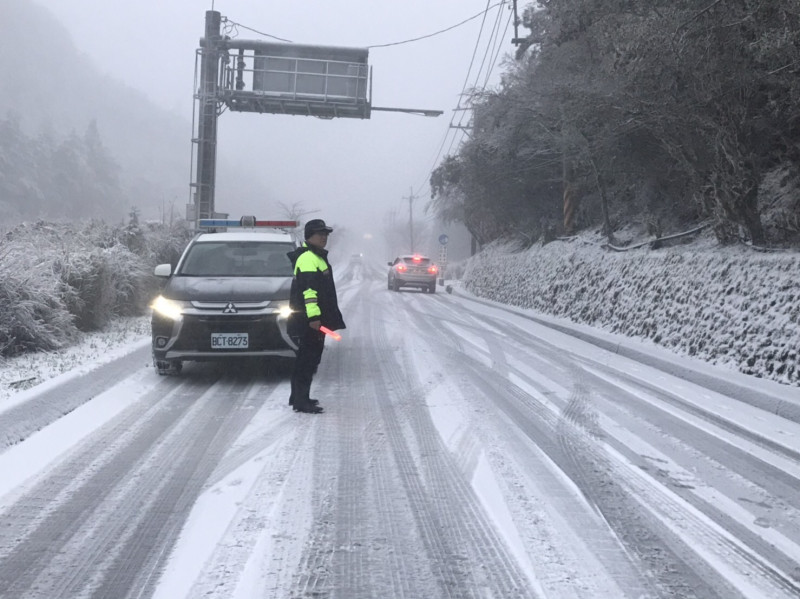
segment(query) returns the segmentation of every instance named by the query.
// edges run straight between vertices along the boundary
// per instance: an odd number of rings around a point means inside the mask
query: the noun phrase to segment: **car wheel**
[[[182,362],[179,360],[157,360],[155,363],[157,373],[162,376],[172,375],[176,375],[180,373],[182,369]]]
[[[428,293],[433,294],[436,292],[436,283],[432,283],[434,284],[429,285],[428,289]]]

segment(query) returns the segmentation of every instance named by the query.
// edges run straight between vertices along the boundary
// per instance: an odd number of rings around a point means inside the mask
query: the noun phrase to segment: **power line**
[[[496,45],[499,38],[499,28],[502,18],[502,11],[498,11],[495,23],[492,28],[480,66],[477,71],[470,95],[470,103],[478,86],[478,82],[485,65],[487,57],[493,52],[493,45]],[[456,127],[461,133],[461,138],[457,141],[460,143],[464,138],[466,127],[462,124],[466,115],[466,110],[460,116]],[[447,150],[447,154],[449,155],[456,143],[457,136],[454,135]],[[463,97],[467,90],[467,81],[465,81],[460,98]],[[490,67],[487,72],[487,76],[483,88],[484,90],[488,82],[488,75],[492,72]]]
[[[425,176],[422,182],[418,185],[416,193],[419,195],[421,191],[427,183],[430,176],[437,164],[449,136],[454,130],[451,126],[448,126],[439,148],[434,159],[431,167]],[[454,137],[457,133],[453,133]]]
[[[502,47],[498,40],[505,39],[511,23],[513,19],[513,13],[510,13],[502,36],[498,36],[495,41],[496,45],[494,55],[490,63],[486,76],[484,80],[483,88],[484,90],[487,86],[491,75],[494,69],[497,65],[498,58]]]
[[[495,31],[499,32],[499,27],[501,20],[501,14],[498,10],[498,15],[493,32],[494,41],[494,48],[490,51],[490,46],[487,44],[487,51],[484,55],[484,59],[478,71],[473,88],[473,92],[478,86],[478,81],[485,62],[486,57],[491,53],[493,55],[488,67],[486,73],[481,91],[485,90],[488,85],[491,75],[496,65],[501,48],[500,40],[505,38],[514,13],[510,14],[508,19],[502,36],[498,35],[494,35]],[[455,143],[455,135],[448,149],[447,153],[449,155]],[[457,128],[461,128],[461,119]],[[493,43],[490,36],[489,44]],[[463,140],[463,132],[462,137],[459,143]]]
[[[482,36],[486,20],[489,11],[498,6],[502,6],[506,4],[506,0],[491,6],[491,0],[487,0],[487,8],[481,13],[484,17],[473,51],[470,62],[460,94],[458,104],[455,110],[461,109],[461,102],[465,94]],[[456,137],[460,131],[463,139],[463,132],[454,127],[455,114],[451,118],[431,167],[423,180],[417,187],[417,193],[419,194],[426,184],[432,171],[436,166],[451,133],[454,135],[449,148],[452,148]],[[461,114],[458,127],[460,127],[464,116]],[[453,133],[454,130],[459,132]],[[489,43],[491,45],[491,37]]]
[[[481,27],[473,51],[470,62],[462,88],[456,110],[460,110],[462,100],[466,92],[472,70],[483,33],[486,22],[486,17],[490,8],[491,0],[487,0],[487,7],[484,13],[484,19],[482,20]],[[459,133],[455,133],[448,147],[447,154],[449,154]],[[460,131],[464,117],[464,113],[459,115],[458,125],[455,128]],[[451,118],[448,129],[454,129],[454,124],[455,113]],[[431,171],[435,167],[444,146],[444,143],[435,160]],[[491,44],[493,33],[491,33],[487,45]],[[479,70],[478,75],[483,67],[483,62]],[[484,53],[483,61],[485,62],[486,53]],[[462,137],[463,140],[463,133],[461,133]]]
[[[480,78],[487,61],[487,57],[492,53],[492,48],[493,44],[496,44],[499,38],[498,33],[502,15],[502,11],[498,11],[495,21],[495,23],[492,28],[482,60],[477,72],[471,89],[474,90],[478,87],[478,82]],[[463,91],[466,91],[466,85]],[[472,98],[472,94],[470,94],[470,99]]]
[[[407,44],[437,36],[455,29],[464,25],[482,16],[485,18],[486,14],[494,8],[505,5],[508,0],[501,0],[501,1],[466,19],[444,29],[428,34],[400,41],[362,46],[358,46],[370,49],[388,47]],[[232,26],[244,29],[265,37],[289,43],[294,43],[293,41],[260,31],[237,22],[223,16],[222,21],[228,23]]]
[[[442,30],[426,35],[402,41],[390,43],[365,46],[369,49],[399,45],[409,43],[436,36],[454,29],[474,20],[481,16],[485,17],[488,12],[494,8],[505,4],[507,0],[502,0],[498,3],[488,7],[482,11],[454,25]]]
[[[454,131],[446,153],[450,154],[453,147],[464,138],[464,127],[462,126],[464,115],[462,114],[459,119],[458,124],[454,126],[454,117],[451,117],[450,123],[431,167],[424,179],[417,188],[418,195],[426,184],[431,174],[435,168],[447,142],[449,135]],[[488,56],[494,53],[493,63],[499,54],[501,36],[498,35],[502,12],[498,11],[497,17],[488,41],[480,67],[475,77],[473,89],[477,89],[479,80]],[[476,44],[459,99],[459,104],[456,110],[461,108],[461,99],[465,96],[475,58],[485,23],[484,19]],[[485,89],[495,65],[491,63],[487,70],[482,89]],[[507,4],[505,2],[489,7],[487,1],[487,10]],[[506,32],[510,23],[512,14],[506,24]]]
[[[229,24],[237,28],[241,28],[255,33],[262,36],[268,37],[272,39],[289,43],[295,43],[290,40],[283,38],[270,34],[262,32],[239,23],[232,20],[226,17],[222,17],[222,22]]]

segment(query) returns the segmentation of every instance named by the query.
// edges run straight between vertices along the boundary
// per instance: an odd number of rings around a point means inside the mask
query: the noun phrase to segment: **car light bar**
[[[245,227],[249,228],[262,227],[285,228],[294,228],[299,226],[299,221],[295,221],[287,220],[283,221],[279,220],[256,220],[255,217],[243,217],[239,220],[217,219],[200,219],[197,226],[205,228],[226,227]]]

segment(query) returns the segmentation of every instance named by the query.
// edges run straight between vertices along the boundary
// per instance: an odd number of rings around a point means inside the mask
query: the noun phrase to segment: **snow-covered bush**
[[[642,249],[621,253],[609,252],[578,238],[568,241],[556,241],[546,245],[538,244],[525,251],[515,251],[513,247],[494,244],[470,260],[463,279],[465,288],[479,296],[557,316],[629,336],[643,338],[681,353],[789,384],[800,385],[800,253],[763,254],[745,248],[706,246],[683,246],[657,251]]]
[[[467,264],[467,260],[458,261],[446,264],[445,275],[447,279],[455,280],[459,280],[463,277]]]
[[[78,328],[85,331],[101,329],[114,316],[141,314],[149,300],[148,279],[142,260],[120,244],[107,248],[77,246],[63,255],[56,258],[53,265],[63,284],[63,297],[71,312],[75,315]]]
[[[29,351],[54,350],[69,344],[77,335],[74,318],[62,300],[61,285],[59,279],[53,276],[52,265],[47,257],[41,258],[34,252],[35,248],[28,243],[14,243],[0,242],[0,355],[9,356]]]
[[[64,346],[78,336],[80,331],[101,330],[113,317],[143,314],[152,297],[157,293],[158,281],[151,273],[155,263],[174,261],[191,236],[190,229],[184,225],[173,226],[145,225],[136,236],[136,254],[125,242],[130,241],[129,226],[112,226],[96,221],[81,225],[40,222],[32,224],[22,224],[7,232],[0,241],[0,354],[11,355],[27,351],[48,350]]]
[[[176,264],[180,256],[195,233],[187,221],[179,220],[169,224],[147,222],[140,225],[145,241],[144,246],[140,254],[147,265],[152,266],[164,263]]]
[[[794,170],[787,167],[779,167],[764,175],[759,194],[763,226],[769,237],[779,243],[792,244],[796,246],[800,243],[800,179]]]

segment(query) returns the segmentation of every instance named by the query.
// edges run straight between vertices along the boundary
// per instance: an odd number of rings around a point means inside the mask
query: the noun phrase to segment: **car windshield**
[[[247,241],[211,241],[193,244],[189,249],[178,274],[182,276],[252,276],[256,277],[275,276],[292,277],[292,269],[287,253],[293,250],[294,246],[290,243]]]

